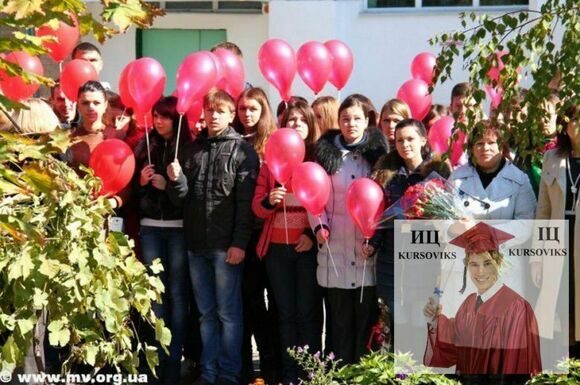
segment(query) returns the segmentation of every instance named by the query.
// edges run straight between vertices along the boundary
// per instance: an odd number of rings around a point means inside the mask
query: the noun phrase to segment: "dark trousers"
[[[279,346],[277,322],[278,317],[275,300],[269,284],[264,263],[257,257],[256,246],[261,232],[255,230],[246,250],[246,254],[242,285],[243,318],[244,330],[242,348],[242,361],[241,384],[247,384],[255,380],[256,374],[253,367],[251,337],[254,336],[259,354],[260,364],[260,376],[265,379],[267,383],[278,383],[281,366],[281,360],[279,352]],[[266,306],[264,294],[267,290],[268,306]]]
[[[282,362],[282,380],[285,385],[292,383],[298,384],[299,371],[296,363],[287,352],[288,348],[308,345],[310,351],[314,353],[321,350],[321,290],[317,283],[316,275],[317,263],[315,249],[307,252],[299,253],[294,250],[295,245],[271,244],[264,260],[269,279],[277,306]]]
[[[367,346],[373,324],[376,320],[377,314],[375,287],[368,287],[364,288],[363,302],[360,303],[361,288],[353,289],[345,289],[327,288],[328,309],[327,309],[331,325],[331,339],[334,352],[336,357],[341,360],[342,365],[355,363],[359,361],[361,357],[368,352]]]

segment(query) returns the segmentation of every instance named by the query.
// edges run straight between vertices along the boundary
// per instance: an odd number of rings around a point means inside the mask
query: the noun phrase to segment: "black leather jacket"
[[[135,150],[137,161],[137,167],[134,180],[134,185],[139,198],[139,217],[161,220],[174,220],[183,218],[183,207],[181,203],[175,203],[171,201],[168,195],[167,186],[165,191],[153,187],[151,183],[141,187],[139,182],[141,171],[148,164],[147,149],[144,137],[137,146]],[[174,159],[175,149],[175,138],[169,141],[160,136],[155,130],[151,130],[150,134],[151,162],[154,165],[155,173],[162,175],[168,182],[167,167]],[[182,140],[180,140],[180,151],[183,151]]]
[[[184,231],[188,250],[199,251],[205,249],[228,249],[231,245],[245,250],[252,232],[253,217],[251,206],[259,165],[258,156],[252,147],[230,126],[221,135],[209,138],[205,132],[198,136],[194,142],[184,148],[179,159],[183,171],[178,181],[169,183],[168,194],[176,204],[183,201],[184,207]]]

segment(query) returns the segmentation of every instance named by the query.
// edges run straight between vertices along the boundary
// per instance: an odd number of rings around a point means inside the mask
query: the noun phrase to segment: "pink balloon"
[[[382,188],[375,182],[368,178],[359,178],[353,182],[347,190],[346,199],[346,204],[349,214],[362,233],[365,239],[369,239],[373,236],[384,210],[384,194]]]
[[[244,67],[241,59],[235,54],[229,50],[223,48],[219,48],[213,52],[214,56],[216,57],[219,68],[219,77],[217,83],[217,87],[225,91],[233,97],[237,99],[243,91],[245,87],[245,82]]]
[[[317,94],[321,91],[328,79],[332,71],[332,56],[324,44],[314,41],[310,41],[304,44],[297,50],[297,67],[299,75],[309,88],[316,94]]]
[[[493,87],[489,85],[488,84],[485,88],[488,95],[490,99],[491,105],[494,109],[498,107],[502,100],[503,93],[503,89],[501,86],[495,87]]]
[[[125,107],[129,107],[134,108],[136,104],[134,100],[129,91],[128,78],[128,74],[132,66],[133,62],[126,65],[122,72],[120,76],[119,83],[119,93],[122,101]]]
[[[343,88],[349,79],[353,69],[354,63],[352,52],[346,44],[339,40],[331,40],[324,43],[324,44],[329,51],[333,59],[332,62],[332,69],[328,81],[332,84],[339,90]]]
[[[292,177],[292,189],[295,196],[306,210],[312,215],[317,216],[321,215],[328,201],[330,195],[331,185],[330,178],[324,169],[316,163],[312,162],[305,162],[298,165],[294,171]]]
[[[449,145],[448,141],[452,134],[453,128],[455,123],[453,117],[449,116],[443,116],[434,122],[428,133],[428,142],[433,152],[439,155],[441,155],[448,151]]]
[[[208,93],[211,88],[215,86],[218,79],[218,70],[216,67],[216,60],[214,55],[208,51],[200,51],[191,54],[186,57],[179,66],[176,73],[176,83],[178,99],[177,110],[180,114],[186,113],[189,109],[194,99],[201,99]]]
[[[464,132],[460,131],[456,131],[451,146],[451,153],[450,157],[451,163],[453,167],[457,166],[464,152],[463,147],[466,142],[467,142],[467,138]]]
[[[39,87],[41,85],[37,83],[26,83],[21,76],[8,76],[3,70],[0,79],[0,86],[5,96],[14,101],[18,101],[32,97]],[[19,51],[15,52],[12,52],[4,57],[5,61],[16,64],[24,71],[40,75],[44,75],[44,68],[39,58],[31,55],[24,51]]]
[[[296,130],[288,128],[282,128],[275,131],[269,138],[266,144],[265,151],[265,160],[270,172],[280,184],[285,185],[290,179],[296,167],[303,162],[305,154],[305,143]]]
[[[495,82],[499,82],[500,78],[500,74],[503,69],[505,68],[505,64],[503,62],[502,57],[508,54],[508,50],[504,50],[500,51],[497,51],[495,54],[497,60],[497,64],[494,64],[487,73],[487,76],[490,81]],[[493,55],[490,55],[488,58],[489,61],[491,61]]]
[[[73,23],[73,27],[60,20],[58,26],[55,30],[48,24],[39,27],[36,32],[36,36],[40,37],[45,36],[52,36],[56,38],[57,42],[44,42],[42,46],[48,50],[48,55],[56,62],[61,62],[72,52],[80,37],[80,33],[76,16],[72,15]]]
[[[165,71],[161,64],[155,59],[148,57],[144,57],[134,61],[130,67],[127,75],[129,92],[135,102],[134,108],[139,112],[145,112],[149,111],[162,95],[165,87],[166,79]]]
[[[280,39],[270,39],[263,44],[260,49],[258,55],[258,62],[261,73],[266,79],[270,83],[276,87],[282,99],[288,101],[292,95],[292,83],[296,74],[297,66],[297,62],[295,53],[291,46],[286,42]]]
[[[431,53],[427,52],[423,52],[414,57],[411,66],[411,73],[413,78],[422,80],[429,85],[433,85],[433,77],[436,64],[436,57]]]
[[[418,79],[412,79],[405,82],[399,89],[397,93],[397,98],[407,103],[414,119],[421,120],[427,115],[431,107],[432,101],[432,97],[429,91],[429,86],[425,81]]]
[[[62,71],[60,79],[61,89],[67,98],[72,101],[77,101],[78,91],[82,85],[91,80],[98,81],[98,75],[91,63],[85,60],[75,59],[65,65]]]

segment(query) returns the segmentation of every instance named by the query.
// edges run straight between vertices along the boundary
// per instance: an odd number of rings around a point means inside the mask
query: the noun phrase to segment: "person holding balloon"
[[[244,274],[242,285],[244,308],[244,341],[242,351],[242,383],[251,383],[255,378],[251,340],[252,334],[255,339],[260,358],[260,375],[269,383],[275,383],[281,359],[278,353],[277,338],[271,338],[279,333],[276,327],[277,313],[275,303],[272,299],[272,290],[270,286],[264,265],[256,253],[256,247],[264,224],[262,220],[256,220],[250,242],[246,251]],[[236,104],[237,113],[234,124],[247,142],[253,147],[262,162],[267,140],[276,129],[276,125],[272,114],[267,96],[261,88],[249,88],[242,92]],[[263,291],[267,290],[269,302],[267,307]]]
[[[160,379],[163,384],[178,384],[181,362],[181,352],[185,336],[188,301],[188,291],[187,258],[183,228],[183,207],[171,201],[166,190],[168,182],[167,167],[174,159],[176,150],[179,118],[176,108],[177,99],[171,96],[160,99],[153,107],[153,129],[149,134],[149,155],[143,138],[135,149],[139,174],[135,189],[139,200],[140,240],[144,265],[149,265],[158,257],[165,270],[159,275],[166,289],[161,304],[154,304],[154,311],[170,328],[172,336],[168,358],[163,354],[161,361]],[[181,127],[179,142],[181,149],[191,141],[187,127]]]
[[[386,152],[386,145],[383,134],[376,127],[372,127],[376,121],[370,121],[373,110],[363,95],[351,95],[344,100],[339,108],[339,121],[340,131],[330,131],[320,138],[316,147],[316,162],[321,165],[330,177],[332,186],[331,195],[323,212],[317,217],[309,214],[309,221],[319,244],[328,246],[320,248],[317,258],[318,263],[317,274],[318,283],[326,290],[327,306],[331,334],[330,339],[335,355],[345,364],[357,362],[365,352],[376,310],[375,283],[374,274],[370,273],[363,276],[363,266],[371,272],[374,268],[374,258],[363,252],[364,244],[363,235],[346,211],[346,194],[349,187],[357,178],[368,176],[377,159]],[[364,296],[361,304],[360,294],[364,287]]]
[[[167,190],[170,197],[175,203],[184,202],[184,232],[189,262],[189,270],[196,300],[201,316],[202,349],[200,366],[202,375],[196,384],[232,385],[238,384],[241,368],[241,352],[243,332],[241,285],[245,252],[251,237],[253,223],[251,206],[259,164],[257,153],[231,126],[235,115],[235,103],[232,97],[224,91],[212,91],[204,97],[203,106],[207,129],[198,136],[195,141],[179,152],[178,160],[168,166],[168,177],[170,181]]]
[[[404,119],[395,126],[395,150],[379,159],[374,168],[373,179],[383,187],[387,208],[402,198],[408,188],[425,180],[426,177],[434,171],[444,178],[448,177],[450,173],[450,168],[448,164],[432,157],[425,128],[421,121],[414,119]],[[395,310],[394,295],[394,220],[391,219],[382,225],[382,229],[376,232],[370,243],[368,250],[368,256],[377,253],[376,271],[377,279],[377,296],[384,301],[391,311],[391,317]],[[434,281],[426,278],[413,277],[419,284],[423,282],[431,289]],[[420,323],[415,326],[422,328],[424,324]],[[422,297],[416,300],[423,301]]]
[[[398,99],[391,99],[384,104],[380,112],[379,123],[380,128],[387,139],[388,149],[389,152],[395,149],[395,127],[402,120],[411,118],[411,111],[406,103]]]
[[[257,247],[258,256],[264,260],[277,307],[282,357],[282,384],[298,383],[299,373],[297,364],[287,353],[288,348],[307,345],[314,351],[319,351],[321,347],[321,338],[320,317],[322,309],[321,292],[316,280],[316,272],[317,268],[315,238],[309,225],[307,212],[293,193],[292,184],[287,182],[284,187],[276,181],[267,164],[262,164],[252,204],[253,211],[258,218],[264,220],[264,224]],[[316,123],[313,112],[307,103],[298,101],[289,105],[283,118],[283,125],[296,131],[305,142],[306,148],[313,149],[318,136]],[[307,151],[306,159],[312,159],[313,153]],[[276,151],[285,151],[280,148]]]

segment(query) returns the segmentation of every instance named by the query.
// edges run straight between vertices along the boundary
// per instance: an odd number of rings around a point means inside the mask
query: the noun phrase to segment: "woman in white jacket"
[[[373,165],[380,156],[386,152],[386,145],[382,133],[376,128],[369,128],[369,113],[373,109],[362,95],[352,95],[344,100],[339,109],[339,121],[340,131],[330,131],[318,141],[316,151],[316,160],[331,177],[332,187],[331,195],[321,219],[310,216],[310,223],[321,247],[318,254],[317,281],[326,290],[327,314],[329,318],[330,342],[337,357],[342,360],[342,364],[357,362],[365,352],[376,308],[374,265],[374,257],[368,258],[363,283],[363,268],[365,260],[362,251],[364,238],[346,211],[346,193],[351,183],[357,178],[369,176]],[[328,240],[332,256],[329,256],[327,247],[322,245]],[[360,304],[360,291],[364,286],[364,300]],[[336,265],[335,272],[331,257]]]
[[[518,220],[531,219],[535,218],[536,198],[527,175],[506,158],[507,149],[499,131],[490,121],[481,121],[474,129],[468,140],[469,163],[457,169],[451,174],[450,178],[458,189],[463,208],[473,219],[486,220]],[[512,261],[511,269],[517,273],[509,282],[510,286],[520,294],[524,295],[524,280],[527,261],[517,259]],[[515,237],[523,243],[529,236],[529,227],[522,223]],[[510,228],[512,235],[514,230],[513,224]]]

